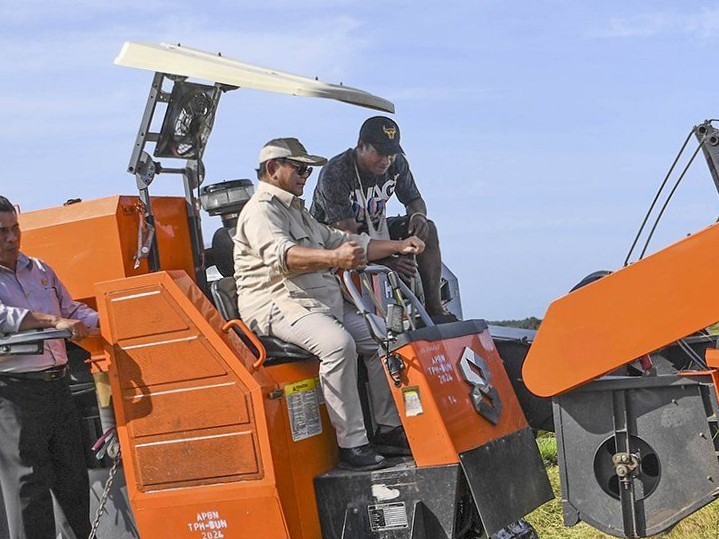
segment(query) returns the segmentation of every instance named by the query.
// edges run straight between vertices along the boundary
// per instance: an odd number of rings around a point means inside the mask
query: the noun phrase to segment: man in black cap
[[[376,116],[365,121],[360,130],[357,146],[347,150],[331,159],[321,171],[313,197],[311,212],[317,220],[350,233],[367,232],[372,238],[385,239],[399,239],[414,235],[423,240],[426,246],[424,253],[418,257],[415,265],[414,257],[400,256],[384,262],[407,280],[414,276],[418,267],[422,281],[426,308],[431,317],[438,323],[455,319],[444,311],[440,296],[440,284],[442,263],[436,226],[427,216],[426,205],[416,185],[400,143],[400,128],[391,118]],[[406,216],[386,218],[386,204],[394,193],[407,210]]]

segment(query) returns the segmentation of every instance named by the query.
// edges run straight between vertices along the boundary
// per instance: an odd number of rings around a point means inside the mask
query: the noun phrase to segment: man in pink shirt
[[[51,491],[55,496],[77,538],[88,537],[90,532],[88,479],[78,417],[66,377],[68,359],[63,339],[45,340],[43,354],[0,356],[0,481],[11,539],[56,539]],[[11,334],[26,330],[52,328],[70,330],[73,339],[81,339],[88,335],[88,328],[97,328],[98,316],[96,312],[83,304],[73,300],[52,269],[41,260],[28,257],[20,251],[21,233],[15,208],[7,198],[0,196],[0,334]]]

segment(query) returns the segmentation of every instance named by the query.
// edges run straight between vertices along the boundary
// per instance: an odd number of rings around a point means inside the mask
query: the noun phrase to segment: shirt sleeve
[[[74,301],[66,288],[54,272],[54,271],[48,268],[51,274],[54,282],[54,286],[57,293],[61,314],[63,318],[73,319],[82,321],[89,328],[98,328],[98,313],[86,305],[80,302]]]
[[[271,199],[259,201],[254,211],[239,223],[235,240],[241,243],[246,242],[248,248],[261,259],[264,265],[268,266],[278,273],[290,273],[287,264],[287,251],[298,243],[291,236],[289,218],[285,211],[284,213]]]
[[[320,174],[313,198],[313,214],[318,220],[327,224],[332,224],[347,219],[355,217],[350,198],[351,186],[354,179],[349,170],[340,163],[338,163],[323,168]]]
[[[417,199],[422,197],[417,187],[408,163],[406,159],[403,155],[399,155],[395,161],[396,171],[399,175],[395,189],[398,200],[405,206]]]
[[[317,223],[324,244],[326,249],[335,249],[344,243],[351,241],[355,241],[361,245],[366,253],[370,238],[366,233],[358,234],[351,234],[321,223]]]
[[[0,301],[0,333],[16,333],[20,331],[19,329],[24,319],[30,311],[24,308],[14,307],[6,305]]]

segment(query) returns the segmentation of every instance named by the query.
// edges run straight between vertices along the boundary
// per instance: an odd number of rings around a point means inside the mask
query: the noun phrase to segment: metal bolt
[[[616,468],[616,472],[619,477],[624,477],[627,475],[628,471],[627,467],[623,465],[618,465]]]
[[[707,480],[711,482],[713,482],[713,480],[712,476],[707,476]]]
[[[702,438],[706,439],[706,436],[704,432],[700,432],[699,435]]]

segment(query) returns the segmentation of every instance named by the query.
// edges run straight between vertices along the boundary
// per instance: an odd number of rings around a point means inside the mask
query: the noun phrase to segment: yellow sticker
[[[322,433],[322,425],[319,406],[319,385],[314,377],[312,378],[285,385],[284,390],[293,442],[297,442],[318,435]]]
[[[285,396],[288,396],[296,394],[314,390],[317,386],[316,380],[312,378],[290,384],[284,385],[284,392]]]

